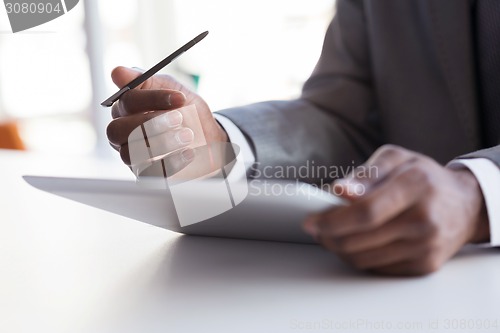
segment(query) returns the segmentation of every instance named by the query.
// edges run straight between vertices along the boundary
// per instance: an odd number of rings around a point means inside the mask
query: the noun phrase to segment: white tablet
[[[333,206],[345,204],[341,199],[316,187],[301,182],[265,181],[256,180],[246,183],[246,194],[235,200],[232,196],[225,195],[223,191],[213,191],[225,185],[218,180],[206,180],[197,184],[195,189],[177,191],[144,187],[133,181],[63,178],[31,176],[24,176],[25,180],[35,188],[100,209],[183,234],[264,240],[309,243],[313,242],[312,238],[303,232],[301,225],[307,215],[314,212],[320,212]],[[190,213],[189,217],[197,216],[196,222],[182,223],[186,212]],[[217,206],[221,214],[205,214]],[[230,193],[243,193],[240,189],[227,187]],[[220,210],[221,205],[228,204],[227,209]],[[178,203],[183,202],[182,208]]]

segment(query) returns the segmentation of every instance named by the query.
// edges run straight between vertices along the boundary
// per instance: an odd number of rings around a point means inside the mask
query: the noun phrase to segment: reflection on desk
[[[0,221],[0,332],[97,332],[329,332],[496,332],[500,330],[500,250],[471,247],[463,251],[439,272],[423,278],[389,278],[369,275],[352,270],[332,255],[315,245],[308,245],[183,236],[78,204],[34,189],[22,181],[21,174],[35,174],[92,177],[101,176],[128,177],[127,170],[117,161],[105,162],[89,159],[65,161],[27,154],[0,152],[0,159],[5,167],[0,177],[1,216]]]

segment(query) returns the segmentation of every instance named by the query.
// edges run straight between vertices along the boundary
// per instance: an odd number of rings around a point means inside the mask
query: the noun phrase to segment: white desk
[[[450,262],[438,273],[422,278],[405,279],[368,276],[351,270],[317,246],[180,236],[173,233],[110,214],[41,192],[24,183],[20,175],[33,174],[77,176],[130,177],[128,170],[117,163],[57,158],[0,151],[0,332],[98,332],[106,332],[117,326],[116,332],[399,332],[500,332],[500,251],[493,249],[474,249],[466,251]]]

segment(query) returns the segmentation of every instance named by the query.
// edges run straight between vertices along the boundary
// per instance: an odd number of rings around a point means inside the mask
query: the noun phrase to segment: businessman
[[[185,146],[194,138],[191,129],[180,127],[181,117],[177,111],[170,111],[187,104],[196,104],[208,142],[232,141],[246,148],[257,170],[282,166],[301,167],[311,161],[324,166],[348,166],[353,164],[374,167],[378,170],[375,176],[360,175],[355,172],[335,182],[335,189],[351,201],[351,205],[310,216],[304,223],[304,230],[312,235],[319,243],[359,269],[385,274],[402,275],[423,275],[437,270],[467,242],[500,245],[500,0],[378,0],[337,0],[336,14],[327,31],[321,56],[311,76],[304,85],[301,97],[290,101],[272,101],[220,111],[214,115],[203,99],[168,76],[155,76],[136,89],[127,93],[112,107],[113,119],[108,128],[109,141],[120,153],[125,163],[130,164],[127,137],[132,130],[153,117],[158,117],[160,126],[157,135],[164,137],[164,153]],[[120,87],[139,75],[137,71],[120,67],[112,72],[113,81]],[[349,188],[361,185],[367,190],[361,195],[355,195]],[[318,183],[323,180],[310,177],[307,181]]]

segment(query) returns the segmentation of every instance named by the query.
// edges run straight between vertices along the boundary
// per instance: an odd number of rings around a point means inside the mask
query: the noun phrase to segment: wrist
[[[459,175],[461,181],[466,189],[470,193],[469,200],[472,208],[471,211],[471,231],[467,243],[482,243],[489,242],[490,238],[490,234],[489,223],[486,205],[481,188],[477,180],[477,179],[471,171],[467,169],[456,170]]]
[[[214,118],[214,121],[216,125],[217,135],[216,141],[221,142],[226,142],[224,143],[230,142],[229,136],[223,126]]]
[[[221,125],[217,123],[218,126],[220,131],[220,142],[230,142],[229,138],[227,133]]]
[[[490,241],[490,230],[486,207],[487,206],[483,205],[481,215],[481,217],[478,222],[476,226],[475,231],[473,235],[470,240],[470,243],[489,243]]]

